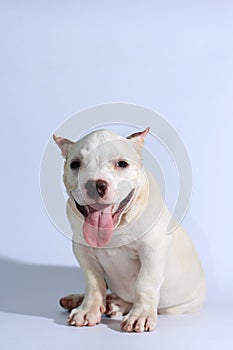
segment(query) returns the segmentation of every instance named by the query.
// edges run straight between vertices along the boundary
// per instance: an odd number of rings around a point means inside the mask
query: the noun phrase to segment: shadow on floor
[[[55,323],[65,325],[68,313],[61,308],[58,302],[61,296],[75,292],[80,293],[84,291],[84,280],[80,269],[73,267],[56,266],[36,265],[0,258],[0,273],[1,277],[0,298],[0,311],[19,314],[43,317],[53,319]]]

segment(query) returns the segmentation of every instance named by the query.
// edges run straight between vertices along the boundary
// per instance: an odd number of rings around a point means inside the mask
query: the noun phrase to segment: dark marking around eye
[[[79,160],[74,160],[76,161],[72,161],[70,164],[70,168],[74,170],[78,169],[78,167],[79,169],[81,164]]]
[[[124,168],[128,167],[130,165],[125,161],[119,161],[118,160],[117,167]]]

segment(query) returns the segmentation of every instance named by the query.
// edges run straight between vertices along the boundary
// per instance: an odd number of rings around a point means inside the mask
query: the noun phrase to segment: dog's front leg
[[[98,324],[101,320],[101,316],[105,311],[106,284],[104,278],[104,272],[102,268],[94,254],[93,250],[89,248],[82,246],[77,246],[77,244],[74,248],[74,252],[79,262],[81,268],[84,273],[86,288],[85,295],[84,299],[82,303],[79,307],[72,310],[68,319],[68,324],[76,326],[86,326],[84,325],[92,326]]]
[[[133,306],[129,313],[124,318],[121,324],[122,330],[129,332],[133,331],[138,332],[149,331],[153,330],[157,322],[157,311],[159,299],[160,288],[164,280],[164,271],[167,252],[167,244],[166,237],[159,242],[143,242],[143,243],[139,250],[139,257],[141,264],[140,271],[136,282],[135,291],[135,298]]]

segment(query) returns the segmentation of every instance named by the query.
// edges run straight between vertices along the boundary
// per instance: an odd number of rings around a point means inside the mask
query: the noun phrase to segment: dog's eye
[[[70,165],[70,168],[76,170],[74,169],[78,169],[80,166],[80,161],[78,160],[74,160],[76,161],[72,161]]]
[[[124,168],[128,167],[129,164],[125,161],[120,161],[117,163],[117,167]]]

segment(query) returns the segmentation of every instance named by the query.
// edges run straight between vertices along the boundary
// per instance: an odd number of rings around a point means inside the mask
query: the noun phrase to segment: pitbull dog
[[[76,326],[92,326],[99,323],[103,312],[110,317],[124,315],[120,328],[127,332],[136,332],[151,331],[156,325],[158,313],[173,314],[192,312],[200,309],[205,298],[206,287],[204,275],[198,256],[190,239],[181,226],[177,226],[172,234],[167,234],[167,228],[171,215],[165,205],[156,178],[143,167],[141,154],[144,139],[150,130],[148,129],[125,138],[107,130],[98,130],[75,142],[54,135],[53,138],[61,150],[65,159],[63,180],[69,197],[67,204],[67,214],[73,233],[73,250],[84,274],[86,286],[85,295],[68,295],[59,301],[65,309],[72,310],[68,319],[68,324]],[[105,295],[108,287],[113,294]]]

